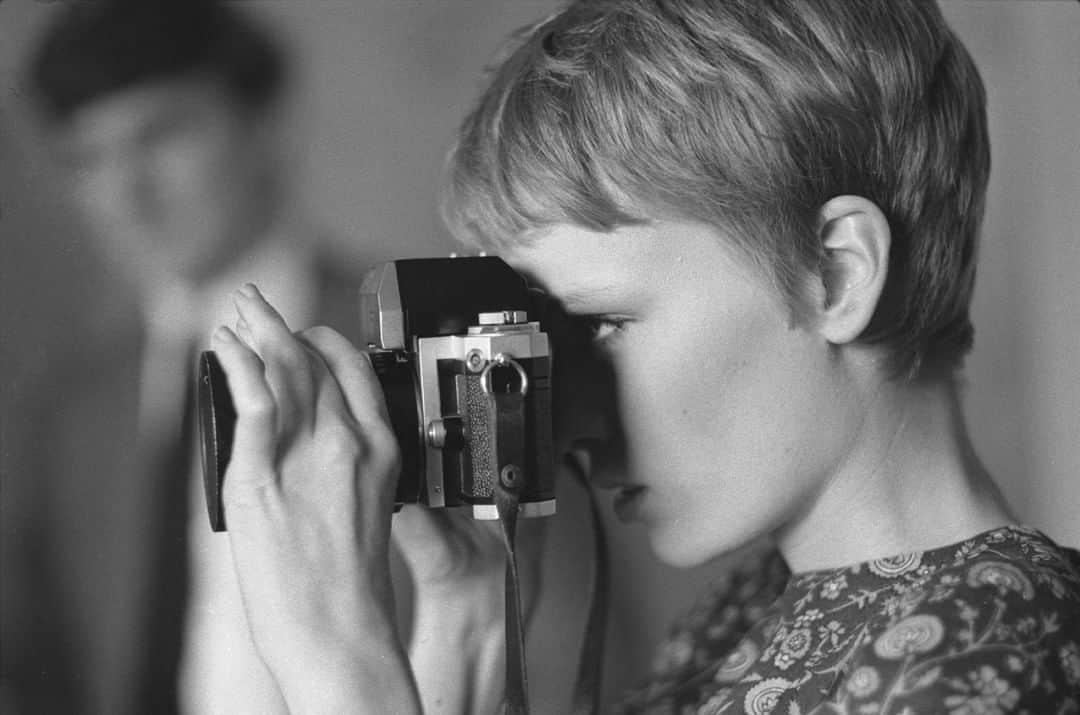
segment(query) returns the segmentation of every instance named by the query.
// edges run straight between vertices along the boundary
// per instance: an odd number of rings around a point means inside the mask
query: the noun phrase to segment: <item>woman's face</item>
[[[717,231],[697,223],[660,222],[600,233],[569,225],[550,227],[502,256],[573,315],[591,318],[597,348],[609,364],[616,394],[605,396],[611,411],[587,390],[579,391],[574,422],[590,453],[596,484],[617,489],[614,507],[622,520],[644,522],[657,555],[673,565],[694,565],[777,529],[809,507],[836,467],[851,424],[850,400],[827,342],[809,326],[797,327],[775,290],[730,249]],[[599,430],[586,428],[583,413],[616,415]]]

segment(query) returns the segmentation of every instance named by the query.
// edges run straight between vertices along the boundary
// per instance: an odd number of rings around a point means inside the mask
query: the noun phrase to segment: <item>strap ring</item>
[[[481,372],[480,379],[481,388],[485,394],[492,394],[491,375],[492,368],[496,366],[503,367],[509,366],[515,369],[521,382],[519,390],[520,394],[524,396],[528,393],[529,385],[529,378],[524,368],[515,360],[511,357],[503,353],[497,353],[488,363]]]

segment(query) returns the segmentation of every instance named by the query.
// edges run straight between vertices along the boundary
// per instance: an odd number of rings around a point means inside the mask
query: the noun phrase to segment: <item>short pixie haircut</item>
[[[263,110],[279,96],[284,80],[283,52],[273,36],[244,13],[219,0],[86,0],[58,10],[56,18],[47,28],[29,65],[29,78],[37,104],[44,118],[60,124],[87,106],[112,93],[129,88],[203,75],[218,80],[240,107],[253,112]]]
[[[561,222],[604,231],[669,215],[719,227],[774,282],[796,320],[804,303],[807,275],[820,275],[825,257],[818,230],[818,210],[833,196],[855,194],[875,202],[889,221],[892,241],[888,275],[882,299],[860,342],[886,346],[892,376],[905,380],[958,369],[973,340],[969,309],[974,280],[976,248],[990,163],[983,84],[971,58],[933,3],[919,0],[581,0],[521,33],[465,123],[449,159],[442,211],[457,238],[497,249],[530,231]]]

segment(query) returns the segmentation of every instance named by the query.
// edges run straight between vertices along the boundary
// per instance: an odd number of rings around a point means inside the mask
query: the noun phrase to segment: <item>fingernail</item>
[[[217,328],[212,335],[212,340],[224,342],[235,341],[236,338],[232,331],[226,326],[222,325]]]
[[[256,298],[259,294],[257,289],[255,285],[251,283],[246,283],[242,285],[238,292],[242,295],[248,298]]]

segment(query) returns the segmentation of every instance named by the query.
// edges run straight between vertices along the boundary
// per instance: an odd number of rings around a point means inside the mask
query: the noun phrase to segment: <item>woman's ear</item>
[[[817,307],[819,331],[831,344],[844,344],[855,340],[868,325],[876,309],[886,281],[891,240],[889,225],[883,213],[873,202],[858,196],[845,195],[832,198],[820,209],[818,219],[819,235],[824,251],[821,278],[823,285],[823,304]]]

